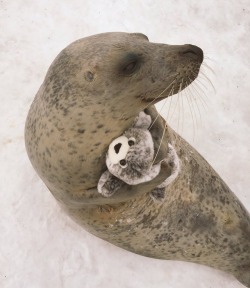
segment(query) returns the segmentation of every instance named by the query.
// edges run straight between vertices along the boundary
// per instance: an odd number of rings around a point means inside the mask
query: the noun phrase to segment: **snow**
[[[1,0],[0,5],[0,25],[1,29],[0,46],[0,155],[1,159],[0,174],[0,287],[9,288],[35,287],[39,288],[66,287],[83,288],[115,287],[174,288],[186,287],[213,288],[222,287],[237,288],[244,287],[230,275],[207,267],[190,263],[156,260],[136,255],[116,247],[89,234],[76,224],[61,210],[53,197],[34,171],[26,155],[24,143],[24,123],[30,105],[44,78],[46,71],[57,54],[72,41],[93,34],[109,31],[142,32],[148,36],[150,41],[174,44],[192,43],[199,46],[205,51],[205,63],[213,69],[214,74],[203,65],[200,79],[196,86],[177,96],[162,108],[162,112],[174,128],[206,158],[250,211],[250,163],[249,158],[250,150],[250,71],[250,9],[248,0],[234,1],[157,0],[131,1],[125,0],[101,1],[91,0],[53,1],[43,0],[39,1],[23,0],[15,1]],[[207,94],[199,98],[196,92],[201,88]],[[212,87],[206,77],[210,78],[216,91]],[[161,110],[164,101],[157,106]],[[171,102],[171,110],[167,112]]]

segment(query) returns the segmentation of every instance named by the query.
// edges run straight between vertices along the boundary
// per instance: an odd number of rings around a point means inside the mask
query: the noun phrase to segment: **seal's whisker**
[[[154,165],[154,163],[157,157],[161,147],[165,133],[166,132],[167,124],[165,123],[164,129],[162,135],[159,145],[159,146],[157,150],[156,154],[152,162],[152,165]],[[178,95],[179,93],[180,92],[182,87],[182,86],[182,82],[178,91]]]
[[[171,87],[172,83],[173,85],[174,83],[177,79],[175,77],[174,79],[162,92],[151,101],[142,109],[144,110],[153,104],[155,101],[156,100],[161,97],[164,92]],[[174,74],[174,77],[178,75],[178,74],[177,72],[175,76]]]
[[[193,84],[197,86],[201,92],[202,93],[201,96],[205,96],[204,97],[208,102],[209,100],[209,99],[206,93],[198,84],[198,83],[202,86],[203,86],[204,89],[208,90],[208,89],[205,85],[201,80],[201,79],[196,78],[195,81],[193,81],[191,85],[193,85]],[[190,77],[189,80],[191,81]],[[205,78],[204,80],[206,80]]]
[[[157,150],[156,154],[152,162],[151,168],[153,166],[156,159],[160,150],[163,140],[166,130],[167,126],[167,124],[165,123],[162,135],[159,146]]]
[[[204,87],[204,88],[207,92],[209,89],[206,84],[208,83],[210,87],[212,87],[213,90],[215,94],[216,92],[216,90],[212,82],[208,76],[207,77],[207,72],[211,74],[212,72],[212,76],[216,76],[216,75],[213,69],[205,63],[203,63],[203,66],[201,68],[199,76],[201,76],[195,82],[199,88],[201,91],[202,89],[203,94],[208,102],[210,99],[207,94],[200,86]],[[198,84],[199,82],[199,86]],[[205,70],[206,69],[208,70]]]
[[[170,98],[170,103],[167,114],[166,121],[168,122],[169,121],[169,117],[172,104],[173,97],[174,93],[174,87],[176,86],[171,87],[173,88],[173,90],[172,94]]]
[[[182,124],[181,122],[182,126],[181,129],[181,133],[183,133],[184,123],[184,105],[183,94],[182,96],[183,89],[180,94],[181,94],[181,98],[180,96],[181,100],[181,104],[182,116]],[[182,78],[182,83],[180,84],[183,84],[183,80]]]
[[[181,135],[183,132],[183,124],[184,118],[183,101],[182,93],[183,85],[183,79],[182,77],[182,81],[181,81],[178,93],[178,100],[177,98],[178,104],[178,124],[177,133]],[[180,100],[181,98],[181,102]]]
[[[193,101],[193,96],[190,86],[188,86],[186,90],[189,97],[189,101],[193,111],[194,111],[194,118],[197,129],[198,129],[198,121],[197,116],[196,112],[197,114]]]
[[[152,162],[151,168],[153,166],[156,159],[160,150],[166,130],[167,126],[167,123],[165,123],[164,128],[160,142],[160,143],[155,156]],[[176,83],[174,83],[170,91],[162,108],[161,107],[161,111],[162,109],[165,105],[167,101],[168,97],[171,97],[170,100],[171,98],[170,103],[170,107],[172,102],[172,98],[171,96],[173,96],[174,90],[174,86],[175,88],[174,84]],[[153,125],[158,117],[159,117],[160,113],[158,111],[158,114],[156,118],[149,128],[150,129]],[[168,108],[168,113],[167,118],[169,114],[169,110]]]
[[[205,97],[206,99],[203,98],[203,96],[206,96],[206,95],[202,89],[198,84],[199,83],[193,83],[193,87],[195,91],[196,89],[197,93],[198,97],[199,95],[198,99],[202,104],[203,107],[206,112],[208,108],[208,105],[206,101],[207,99],[208,101],[210,100],[206,97]]]
[[[157,109],[157,113],[158,113],[156,117],[152,123],[151,124],[149,128],[148,127],[149,131],[157,120],[158,118],[161,114],[161,113],[167,102],[167,100],[170,96],[174,95],[172,94],[174,90],[174,86],[173,85],[167,97],[164,101],[164,103],[161,108],[159,112]]]
[[[171,111],[173,96],[174,95],[173,92],[176,90],[174,85],[172,88],[172,95],[170,98],[170,104],[169,104],[167,116],[165,120],[166,120],[166,124],[167,123],[171,122],[171,120],[173,116],[175,113],[177,106],[179,103],[180,92],[181,92],[183,84],[183,79],[179,88],[177,93],[178,98],[174,106],[173,111],[173,112]],[[161,142],[160,144],[153,162],[153,164],[159,152],[161,146]],[[179,122],[180,114],[180,110],[178,108],[178,122]],[[165,131],[163,131],[163,136],[164,138]],[[177,130],[179,130],[179,123],[178,123],[178,127]],[[167,127],[167,125],[165,128],[166,131]]]
[[[215,77],[216,75],[216,74],[214,70],[205,62],[203,62],[201,68],[205,68],[209,70]]]
[[[200,75],[202,76],[206,79],[213,89],[214,93],[216,93],[216,90],[212,82],[209,78],[204,72],[200,71]]]
[[[193,130],[193,142],[195,138],[195,121],[193,113],[191,104],[190,101],[191,103],[189,96],[190,95],[186,92],[189,90],[185,89],[184,91],[189,107],[190,113],[192,118]],[[188,86],[187,84],[186,86]]]
[[[197,98],[199,99],[199,94],[198,97],[197,97],[197,93],[193,86],[191,88],[191,84],[190,87],[189,85],[190,89],[192,88],[194,92],[196,95],[196,96],[193,94],[191,94],[193,98],[196,109],[198,111],[199,115],[199,122],[197,120],[197,127],[199,127],[198,124],[199,123],[199,124],[202,123],[202,118],[200,109],[198,104],[197,103]]]
[[[180,132],[180,124],[182,116],[181,115],[181,106],[180,101],[182,88],[183,82],[183,78],[182,81],[181,81],[177,95],[177,99],[178,111],[177,128],[177,133],[180,134],[183,132]]]
[[[205,111],[207,110],[208,106],[206,100],[205,102],[205,98],[204,100],[203,97],[204,95],[206,99],[207,99],[206,95],[203,90],[198,84],[198,83],[193,82],[190,86],[191,86],[194,91],[195,91],[197,96],[198,96],[198,101],[199,99],[202,104]]]
[[[217,62],[215,60],[206,55],[204,55],[204,60],[207,60],[213,62]],[[204,61],[203,60],[203,62],[204,62]]]
[[[179,102],[180,94],[180,86],[177,94],[177,108],[178,112],[177,123],[177,133],[180,134],[179,130],[180,118],[180,103],[179,105],[180,101]]]
[[[204,89],[208,90],[207,86],[198,78],[196,78],[196,80],[192,83],[197,83],[198,82]],[[205,91],[203,89],[204,96],[208,97],[207,96],[207,95]]]
[[[170,122],[172,118],[175,113],[178,102],[179,101],[176,101],[173,112],[172,112],[170,116],[169,120]],[[179,90],[178,90],[177,94],[181,91]],[[180,89],[180,88],[179,87],[179,89]],[[178,100],[178,99],[177,98],[177,100]]]

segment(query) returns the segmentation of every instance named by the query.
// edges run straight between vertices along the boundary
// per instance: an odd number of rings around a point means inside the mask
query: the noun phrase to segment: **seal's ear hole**
[[[127,166],[127,161],[124,159],[123,159],[119,161],[119,163],[122,168],[126,168]]]
[[[133,146],[135,143],[135,139],[136,138],[133,137],[129,138],[128,143],[129,146]]]
[[[85,79],[90,82],[94,80],[94,73],[90,72],[92,71],[87,71],[85,74]]]
[[[118,154],[122,145],[123,144],[119,143],[114,146],[114,151],[115,149],[116,154]]]

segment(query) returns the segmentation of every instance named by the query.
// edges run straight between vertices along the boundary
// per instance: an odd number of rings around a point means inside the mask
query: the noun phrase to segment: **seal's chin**
[[[152,93],[151,95],[147,96],[141,97],[141,101],[148,104],[150,103],[153,105],[171,96],[173,96],[181,92],[182,91],[191,84],[195,80],[197,76],[193,79],[190,79],[189,77],[188,81],[184,82],[185,81],[180,81],[180,83],[176,83],[176,85],[170,89],[167,90],[163,92],[163,91],[156,94],[157,93]]]
[[[152,98],[154,97],[150,98],[142,98],[142,102],[145,103],[152,103],[152,105],[157,103],[158,102],[167,98],[168,97],[159,97],[155,96],[157,97]]]

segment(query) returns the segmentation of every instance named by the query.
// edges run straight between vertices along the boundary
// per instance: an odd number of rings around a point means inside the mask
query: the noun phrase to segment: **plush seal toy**
[[[179,160],[174,148],[171,144],[168,145],[169,149],[168,156],[153,166],[154,156],[154,145],[152,136],[148,129],[152,123],[151,116],[143,112],[140,112],[132,127],[125,131],[123,135],[113,140],[109,147],[106,157],[106,164],[108,169],[101,176],[97,186],[98,192],[107,197],[111,196],[120,189],[124,182],[130,185],[135,185],[149,181],[155,178],[159,174],[162,161],[166,162],[172,169],[172,173],[159,185],[150,193],[151,197],[155,200],[163,200],[165,193],[165,187],[168,185],[177,177],[179,169]]]

